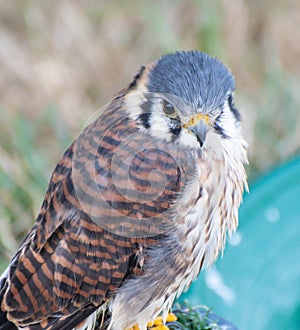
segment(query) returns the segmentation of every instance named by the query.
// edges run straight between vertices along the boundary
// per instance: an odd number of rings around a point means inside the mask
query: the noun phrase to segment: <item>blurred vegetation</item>
[[[196,307],[192,309],[187,302],[182,306],[175,306],[174,315],[176,315],[177,320],[166,324],[170,330],[215,330],[230,329],[230,324],[222,324],[225,326],[221,327],[218,321],[218,317],[214,314],[213,314],[217,319],[212,319],[210,313],[212,311],[205,306]]]
[[[141,65],[166,53],[177,50],[200,49],[220,58],[231,68],[237,80],[236,104],[242,113],[245,133],[250,145],[249,155],[250,163],[248,170],[251,180],[270,168],[299,152],[300,142],[300,92],[300,35],[297,30],[300,25],[300,2],[296,0],[254,0],[170,1],[100,1],[94,0],[73,2],[69,0],[36,2],[32,0],[14,1],[0,1],[0,157],[0,272],[17,247],[19,242],[34,221],[42,201],[52,169],[64,150],[76,135],[90,115],[110,100],[112,96],[127,84]]]

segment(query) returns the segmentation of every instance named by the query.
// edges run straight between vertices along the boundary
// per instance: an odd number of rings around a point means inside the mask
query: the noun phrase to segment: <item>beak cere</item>
[[[200,145],[200,147],[202,147],[205,141],[207,132],[207,126],[206,122],[202,119],[198,121],[194,126],[190,126],[189,128],[192,133],[194,133]]]

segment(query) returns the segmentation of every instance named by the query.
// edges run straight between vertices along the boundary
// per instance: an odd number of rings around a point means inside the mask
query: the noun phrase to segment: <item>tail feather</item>
[[[71,329],[78,324],[82,318],[86,315],[87,318],[91,314],[96,311],[97,307],[92,305],[87,307],[83,311],[79,311],[75,313],[71,318],[67,318],[64,320],[59,321],[58,319],[54,320],[54,323],[51,328],[53,330],[67,330]],[[1,309],[1,304],[3,300],[4,294],[7,288],[8,284],[7,279],[8,269],[0,276],[0,330],[18,330],[18,327],[11,322],[7,318],[7,312]]]

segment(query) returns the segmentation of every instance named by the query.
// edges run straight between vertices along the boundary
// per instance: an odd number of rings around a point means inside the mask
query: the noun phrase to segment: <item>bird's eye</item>
[[[164,101],[163,108],[164,113],[169,117],[174,118],[178,117],[177,116],[174,106],[170,103],[166,101]]]

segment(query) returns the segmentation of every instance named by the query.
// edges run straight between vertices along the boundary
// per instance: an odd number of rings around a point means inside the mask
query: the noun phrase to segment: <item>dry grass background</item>
[[[296,0],[248,0],[148,1],[73,1],[69,0],[53,1],[10,1],[0,0],[0,205],[0,268],[16,249],[21,238],[31,225],[38,212],[52,168],[61,154],[93,112],[109,101],[114,94],[128,83],[141,65],[166,53],[184,49],[200,49],[220,58],[232,69],[237,81],[236,103],[243,115],[245,133],[250,144],[250,165],[248,171],[252,180],[276,164],[296,154],[300,148],[300,63],[300,2]]]

